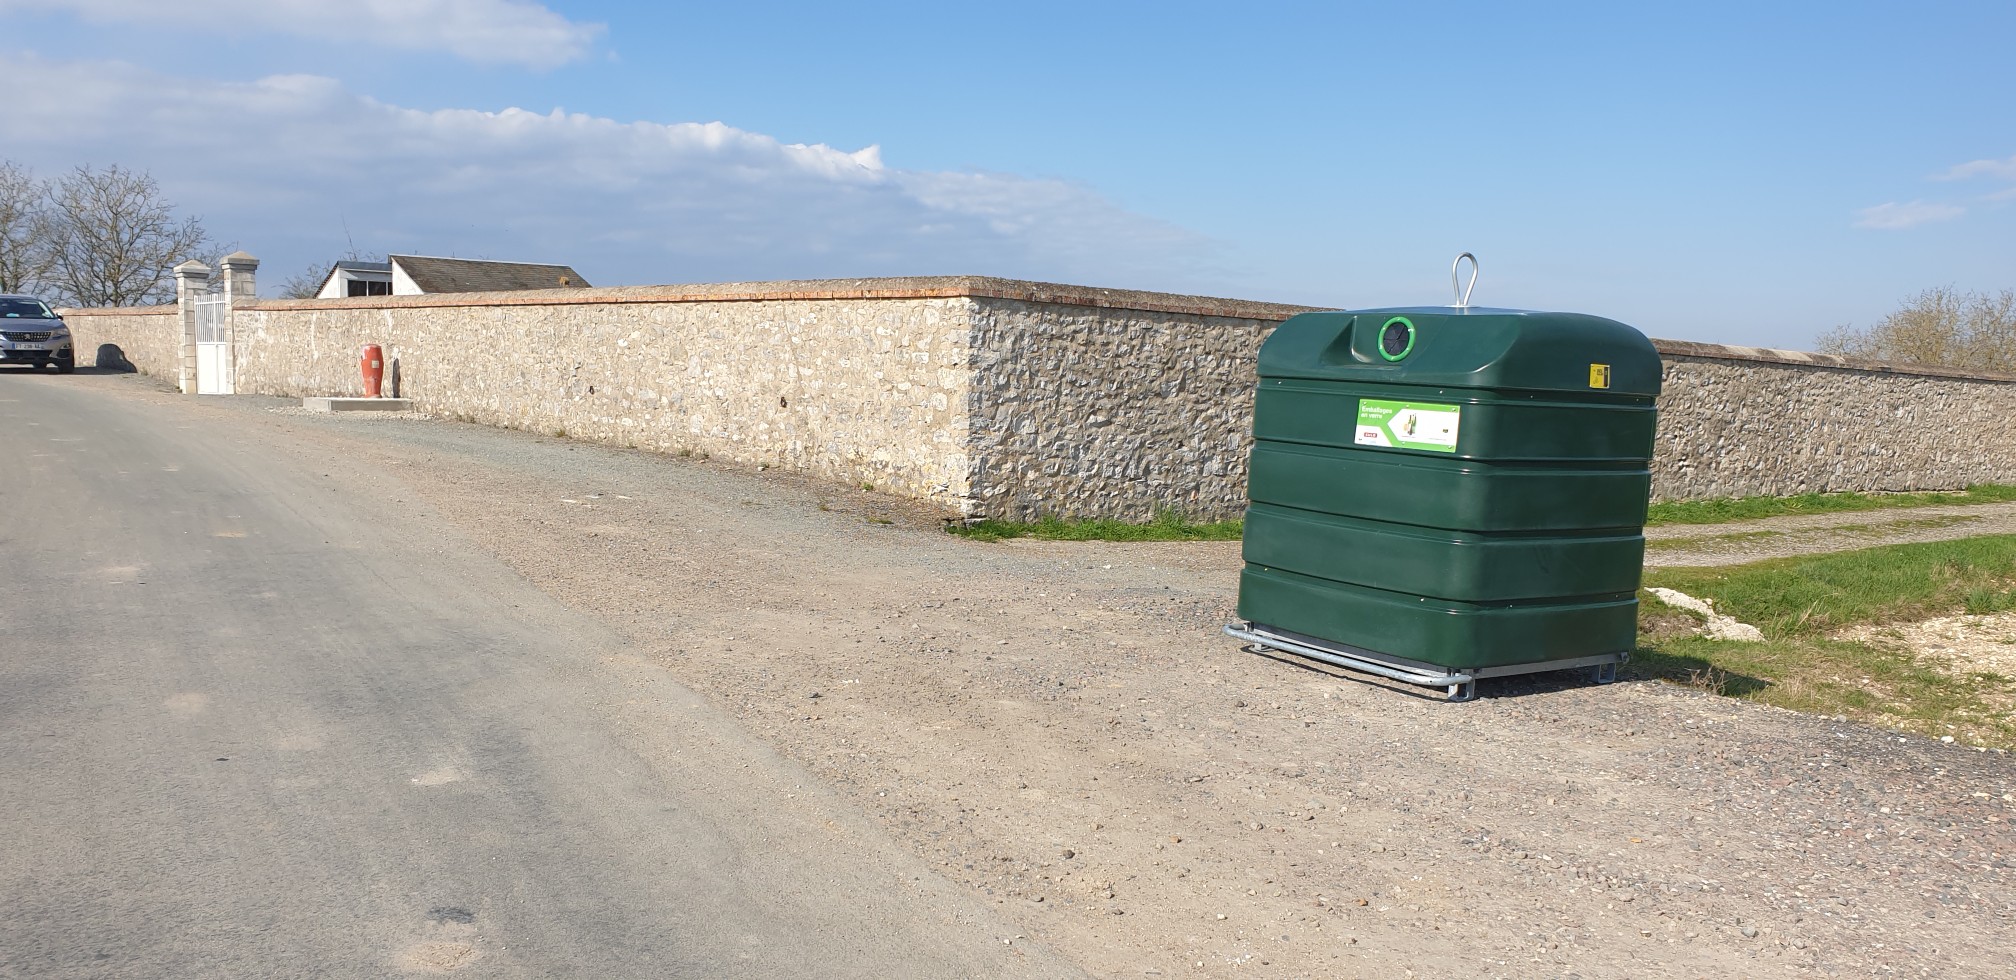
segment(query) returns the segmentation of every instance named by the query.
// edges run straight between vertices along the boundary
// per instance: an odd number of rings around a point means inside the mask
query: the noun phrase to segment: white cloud
[[[473,62],[550,68],[584,57],[605,28],[602,24],[574,22],[532,0],[207,0],[193,7],[155,0],[0,0],[0,11],[66,11],[93,23],[188,27],[193,30],[270,32],[332,41],[369,43],[405,49],[446,51]]]
[[[1933,178],[1940,180],[1959,180],[1980,177],[1987,177],[2005,180],[2016,181],[2016,155],[2004,160],[1986,159],[1960,164]]]
[[[1859,210],[1855,227],[1885,230],[1897,230],[1935,222],[1951,220],[1966,214],[1967,208],[1957,204],[1915,200],[1905,203],[1890,202]],[[1938,181],[1957,181],[1984,178],[1999,181],[2016,181],[2016,155],[2005,160],[1981,159],[1957,165],[1929,178]],[[1993,191],[1978,199],[1996,205],[2016,199],[2016,186]]]
[[[876,146],[853,152],[792,143],[718,123],[623,122],[579,113],[408,109],[352,93],[334,79],[296,75],[235,84],[168,76],[117,63],[67,63],[16,54],[0,62],[0,142],[5,154],[50,175],[76,163],[114,163],[150,171],[180,205],[203,216],[212,233],[262,255],[282,270],[344,249],[344,227],[362,249],[572,263],[597,284],[776,278],[971,273],[1162,289],[1196,280],[1212,253],[1212,245],[1194,233],[1126,211],[1079,184],[1004,174],[914,171],[887,167]]]
[[[1899,230],[1922,224],[1954,219],[1965,213],[1965,208],[1955,205],[1916,200],[1906,203],[1890,202],[1860,210],[1855,227],[1888,230]]]

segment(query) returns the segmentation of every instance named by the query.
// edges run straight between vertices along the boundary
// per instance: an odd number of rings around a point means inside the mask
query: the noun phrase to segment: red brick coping
[[[611,287],[294,300],[256,299],[239,304],[244,309],[293,310],[587,305],[598,304],[960,298],[988,298],[1059,305],[1230,318],[1272,323],[1321,308],[1234,299],[1025,281],[981,276],[940,276]],[[2016,384],[2016,376],[1776,349],[1656,339],[1652,341],[1661,356],[1768,363],[1898,375],[1934,377]],[[63,310],[64,315],[174,315],[176,305],[150,307]]]
[[[1038,303],[1209,316],[1277,322],[1314,308],[1230,299],[1011,280],[989,277],[949,276],[582,288],[476,293],[456,293],[299,300],[253,300],[244,308],[276,310],[417,308],[495,306],[591,305],[596,304],[960,298],[994,298]]]
[[[145,315],[175,315],[180,311],[176,303],[157,306],[105,308],[55,308],[59,315],[64,317],[77,316],[122,316]]]
[[[1934,377],[2001,383],[2016,383],[2016,376],[1905,363],[1896,363],[1824,354],[1742,346],[1656,339],[1652,342],[1662,356],[1759,362],[1808,367],[1820,367],[1872,373]]]

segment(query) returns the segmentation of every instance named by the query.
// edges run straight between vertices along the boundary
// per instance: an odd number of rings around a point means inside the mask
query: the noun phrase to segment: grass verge
[[[1217,541],[1240,540],[1244,523],[1237,519],[1204,523],[1191,522],[1174,513],[1165,513],[1146,523],[1133,523],[1109,519],[1065,520],[1053,517],[1045,517],[1033,522],[1016,522],[987,520],[968,525],[947,525],[950,533],[980,541],[994,541],[1022,537],[1052,540],[1085,541]]]
[[[1963,491],[1886,494],[1837,493],[1778,497],[1723,498],[1651,504],[1646,526],[1678,524],[1716,524],[1778,516],[1910,507],[1988,503],[2016,500],[2016,485],[1981,484]],[[1242,536],[1243,522],[1238,519],[1204,523],[1189,522],[1179,515],[1164,513],[1146,524],[1106,519],[1065,520],[1050,516],[1031,522],[985,520],[969,525],[947,525],[948,532],[984,542],[1023,537],[1054,540],[1154,541],[1237,540]],[[1775,535],[1781,532],[1768,531],[1726,536],[1730,538]],[[1656,544],[1652,547],[1682,548],[1691,543]],[[1953,517],[1941,523],[1963,521],[1965,517]]]
[[[1782,516],[1930,506],[1990,503],[2016,500],[2016,485],[1977,484],[1963,491],[1880,494],[1849,493],[1809,494],[1784,497],[1767,496],[1679,501],[1653,504],[1648,511],[1647,526],[1682,524],[1715,524]]]
[[[1798,711],[1847,717],[1935,737],[1949,735],[1971,744],[2016,749],[2016,677],[1933,663],[1900,647],[1834,639],[1833,633],[1852,625],[1914,622],[1936,616],[2016,609],[2016,534],[1874,548],[1719,568],[1648,569],[1646,583],[1713,600],[1718,611],[1759,627],[1767,638],[1761,644],[1720,641],[1692,635],[1678,613],[1645,593],[1640,643],[1631,663],[1635,672]]]

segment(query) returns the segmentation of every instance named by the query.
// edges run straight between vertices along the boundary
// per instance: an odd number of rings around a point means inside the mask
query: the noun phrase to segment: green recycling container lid
[[[1652,398],[1660,391],[1662,368],[1658,353],[1646,335],[1620,322],[1587,314],[1472,307],[1397,307],[1392,308],[1300,314],[1284,322],[1261,348],[1257,364],[1259,377],[1360,382],[1505,391],[1598,393]]]

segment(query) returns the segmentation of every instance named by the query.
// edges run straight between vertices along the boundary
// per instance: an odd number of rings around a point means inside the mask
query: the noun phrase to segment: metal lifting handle
[[[1472,253],[1465,252],[1458,255],[1452,265],[1451,275],[1452,279],[1452,291],[1458,300],[1454,305],[1459,308],[1467,308],[1478,277],[1479,267],[1477,259]],[[1460,265],[1466,258],[1471,262],[1472,272],[1467,288],[1460,283],[1459,276]]]

